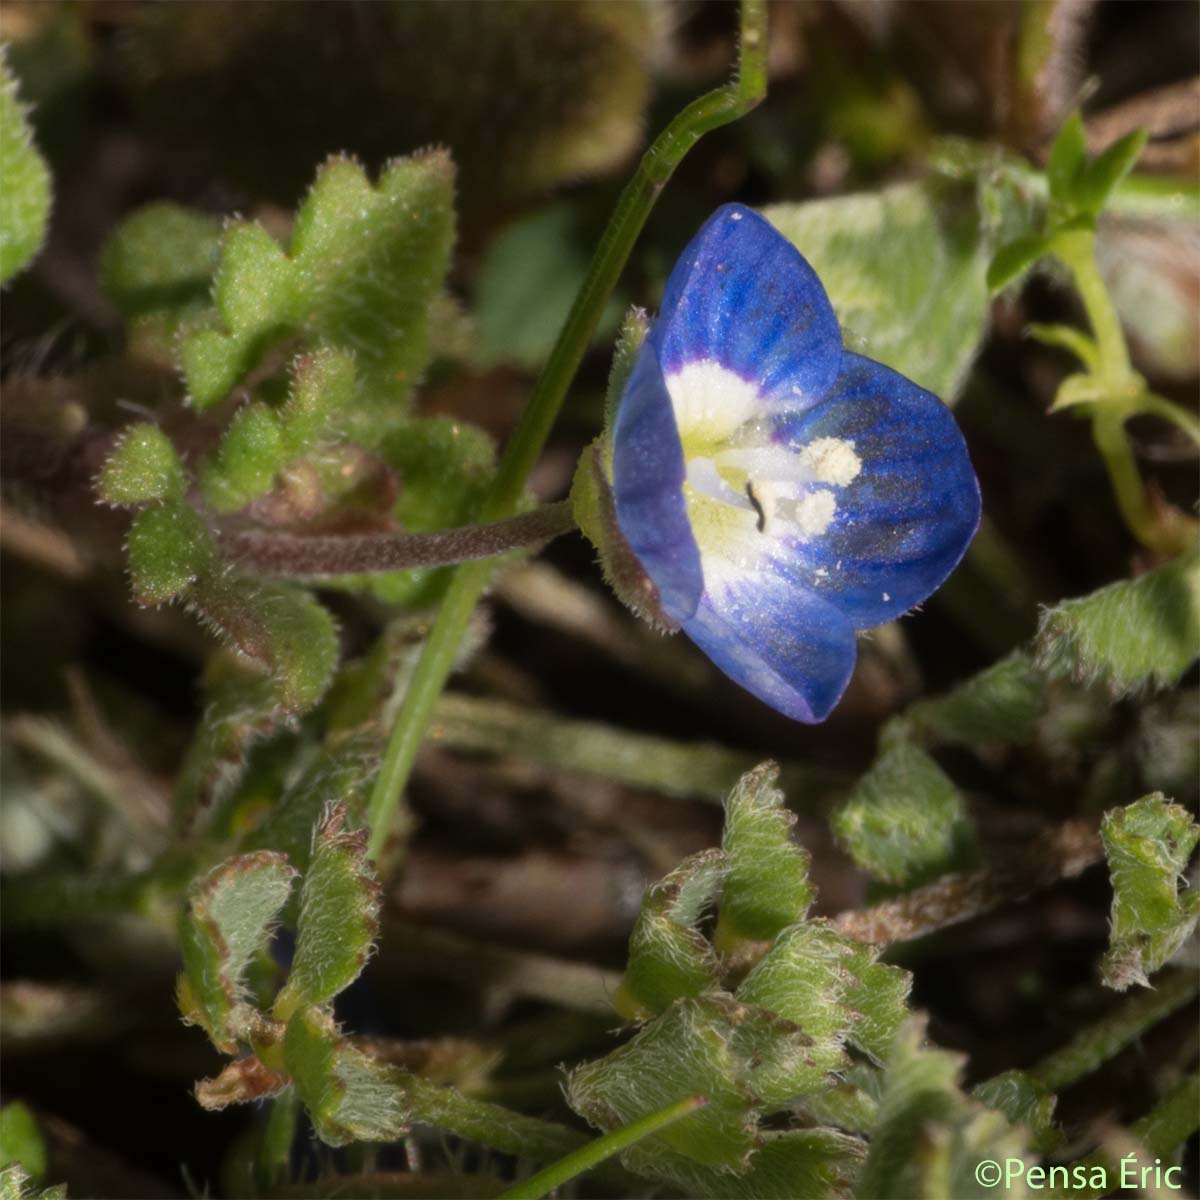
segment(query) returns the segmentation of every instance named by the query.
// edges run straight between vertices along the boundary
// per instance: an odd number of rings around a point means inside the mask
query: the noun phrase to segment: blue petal
[[[766,571],[719,578],[711,581],[694,616],[683,623],[684,632],[733,680],[779,712],[804,723],[823,721],[841,697],[852,673],[856,655],[855,634],[850,624],[829,602],[779,575]]]
[[[836,384],[821,405],[777,420],[774,436],[798,449],[820,437],[849,440],[862,463],[860,474],[845,487],[833,489],[837,504],[836,516],[822,536],[794,545],[795,556],[786,570],[799,583],[815,589],[842,612],[856,629],[866,629],[898,616],[932,594],[958,564],[977,529],[980,517],[980,491],[962,436],[949,409],[939,399],[885,366],[846,352]]]
[[[648,341],[642,345],[622,397],[615,424],[613,462],[613,494],[618,527],[659,592],[660,603],[665,613],[680,624],[695,612],[704,585],[699,552],[692,533],[683,490],[686,468],[675,416],[653,345]]]
[[[763,218],[743,205],[729,204],[718,209],[683,252],[669,278],[658,320],[651,333],[665,375],[672,376],[690,362],[710,360],[757,385],[767,405],[797,407],[819,401],[836,377],[843,347],[837,319],[816,273],[796,249]]]

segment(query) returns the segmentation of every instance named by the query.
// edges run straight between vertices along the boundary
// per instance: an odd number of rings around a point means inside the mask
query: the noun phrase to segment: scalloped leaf
[[[224,239],[213,296],[224,328],[196,331],[182,345],[182,367],[191,399],[201,410],[218,403],[282,338],[293,337],[308,345],[323,344],[353,353],[358,365],[361,401],[370,403],[375,418],[401,414],[429,358],[429,307],[443,285],[454,236],[453,165],[445,151],[429,151],[390,163],[374,187],[360,165],[342,156],[328,159],[297,214],[288,254],[260,226],[243,223],[231,226]],[[360,434],[369,432],[370,422],[360,422]]]
[[[645,1016],[663,1011],[680,997],[696,996],[717,986],[720,966],[712,946],[699,928],[700,921],[714,903],[727,869],[726,856],[719,850],[707,850],[689,857],[667,876],[648,887],[630,939],[626,972],[614,1003],[627,1016]]]
[[[975,831],[959,789],[924,750],[907,742],[898,742],[884,751],[832,817],[831,824],[838,841],[861,867],[883,881],[909,887],[971,864],[975,854]]]
[[[288,399],[278,410],[260,401],[240,408],[225,432],[217,452],[205,462],[201,472],[201,483],[207,502],[219,512],[234,512],[270,491],[278,474],[297,460],[317,450],[339,416],[349,413],[355,397],[355,360],[347,353],[323,348],[292,363]]]
[[[1100,829],[1114,893],[1110,921],[1110,945],[1102,963],[1102,975],[1105,985],[1122,991],[1134,983],[1149,987],[1149,976],[1166,963],[1195,929],[1200,912],[1200,890],[1182,883],[1187,864],[1200,838],[1200,828],[1185,809],[1154,793],[1126,807],[1107,812]]]
[[[289,1019],[283,1045],[284,1065],[293,1080],[318,1136],[328,1145],[338,1147],[353,1141],[392,1142],[407,1133],[409,1117],[405,1094],[399,1084],[397,1070],[371,1058],[342,1037],[331,1017],[318,1008],[302,1008]]]
[[[283,855],[262,851],[228,859],[194,884],[189,892],[189,905],[182,919],[180,938],[184,969],[179,979],[179,1003],[185,1019],[202,1027],[219,1050],[233,1054],[247,1031],[245,973],[253,958],[268,947],[277,916],[287,901],[296,872]]]
[[[778,765],[768,762],[743,776],[726,800],[723,846],[728,866],[723,888],[715,944],[724,950],[740,939],[768,940],[805,916],[815,896],[809,878],[810,854],[791,839],[796,817],[786,808],[783,793],[775,786],[779,773]]]
[[[924,1020],[913,1019],[900,1030],[891,1051],[867,1155],[854,1194],[862,1200],[918,1200],[935,1195],[967,1199],[993,1196],[994,1192],[976,1179],[975,1169],[981,1160],[1025,1159],[1028,1166],[1034,1162],[1021,1132],[1012,1128],[1004,1115],[969,1098],[959,1088],[962,1057],[924,1044]],[[1027,1195],[1021,1181],[1006,1190],[1006,1195]]]
[[[8,65],[5,50],[0,47],[0,177],[4,181],[0,196],[0,283],[5,283],[30,263],[42,246],[50,214],[52,189],[50,171],[34,143],[26,109],[19,100],[17,82]]]
[[[107,458],[96,482],[96,490],[104,502],[116,506],[133,506],[170,499],[182,500],[186,484],[182,463],[171,441],[159,427],[150,423],[137,423],[126,430]]]
[[[358,977],[371,954],[378,934],[381,889],[366,857],[367,831],[346,829],[347,808],[344,802],[330,803],[313,834],[312,852],[301,890],[295,952],[288,980],[275,1003],[275,1016],[285,1022],[299,1007],[326,1005]]]
[[[1046,682],[1025,652],[1017,651],[968,679],[945,694],[913,703],[889,729],[888,738],[913,737],[926,743],[974,746],[991,743],[1026,745],[1033,739],[1039,719],[1046,710],[1047,698]]]
[[[1065,601],[1042,612],[1035,640],[1036,665],[1048,674],[1102,686],[1115,698],[1144,689],[1161,689],[1175,684],[1200,653],[1200,554],[1193,551],[1135,579],[1115,582],[1085,597]]]
[[[665,1149],[707,1166],[737,1171],[743,1169],[755,1144],[756,1117],[750,1107],[745,1064],[735,1043],[735,1029],[746,1020],[760,1025],[765,1017],[721,994],[678,1000],[661,1015],[642,1028],[634,1038],[604,1058],[578,1066],[568,1074],[567,1097],[571,1107],[598,1128],[608,1132],[693,1094],[707,1097],[707,1106],[625,1152],[623,1159],[630,1169],[659,1178],[663,1175]]]
[[[122,221],[108,238],[101,251],[99,263],[101,286],[127,322],[127,343],[131,353],[164,367],[174,366],[179,337],[210,318],[212,282],[219,263],[223,224],[219,218],[168,201],[149,204]]]

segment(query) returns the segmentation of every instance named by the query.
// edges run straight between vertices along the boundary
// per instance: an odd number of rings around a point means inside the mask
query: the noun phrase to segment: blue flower
[[[856,633],[898,617],[931,594],[958,564],[979,524],[980,494],[961,433],[941,400],[878,362],[844,350],[835,313],[813,268],[766,220],[741,205],[719,208],[686,249],[669,278],[660,315],[643,343],[621,398],[612,441],[613,500],[618,527],[658,594],[659,606],[729,677],[780,712],[805,723],[825,720],[848,684],[856,658]]]

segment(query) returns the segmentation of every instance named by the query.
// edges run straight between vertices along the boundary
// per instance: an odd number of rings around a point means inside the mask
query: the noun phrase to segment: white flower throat
[[[755,534],[808,541],[823,534],[837,515],[837,489],[844,488],[860,474],[862,465],[851,440],[822,436],[794,450],[772,442],[769,423],[763,419],[764,403],[755,386],[711,360],[691,362],[664,380],[671,399],[686,462],[685,495],[697,541],[706,557],[710,553],[747,567],[760,557],[762,543],[752,540]]]

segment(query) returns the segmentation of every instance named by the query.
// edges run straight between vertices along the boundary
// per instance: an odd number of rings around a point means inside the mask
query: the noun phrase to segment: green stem
[[[254,1169],[256,1185],[260,1193],[264,1193],[288,1177],[291,1151],[299,1113],[299,1098],[295,1087],[289,1087],[274,1099],[255,1158]]]
[[[1095,234],[1089,231],[1076,230],[1056,237],[1053,252],[1069,267],[1092,329],[1099,354],[1099,379],[1116,392],[1134,380],[1122,327],[1096,262],[1095,253]]]
[[[500,1200],[537,1200],[608,1158],[704,1106],[708,1101],[702,1096],[692,1096],[655,1112],[597,1139],[502,1193]]]
[[[1121,1004],[1116,1009],[1082,1031],[1066,1044],[1031,1068],[1030,1073],[1052,1091],[1058,1091],[1088,1076],[1155,1024],[1194,998],[1200,989],[1200,976],[1193,970],[1186,969],[1162,974],[1155,979],[1153,989],[1138,993]]]
[[[512,514],[531,470],[540,455],[606,303],[658,195],[682,159],[703,134],[740,117],[761,102],[766,92],[767,14],[765,0],[742,0],[738,80],[695,100],[669,124],[644,155],[632,180],[625,188],[595,254],[588,273],[515,432],[508,444],[479,518],[488,522]],[[493,565],[486,560],[465,565],[456,571],[417,666],[391,734],[369,803],[370,854],[378,860],[388,840],[392,821],[438,697],[450,673],[462,633],[490,577]]]
[[[1173,405],[1147,405],[1144,385],[1131,366],[1127,346],[1120,322],[1096,262],[1094,232],[1076,229],[1056,236],[1052,251],[1071,271],[1095,338],[1098,361],[1091,373],[1104,396],[1094,406],[1093,439],[1106,465],[1117,506],[1129,530],[1144,546],[1164,554],[1180,553],[1195,542],[1198,524],[1171,506],[1153,504],[1139,471],[1124,426],[1129,417],[1140,411],[1154,411],[1179,421]]]
[[[1154,393],[1146,392],[1139,397],[1138,408],[1140,412],[1156,416],[1172,423],[1200,446],[1200,420],[1180,406]]]

